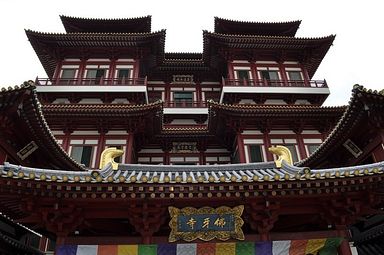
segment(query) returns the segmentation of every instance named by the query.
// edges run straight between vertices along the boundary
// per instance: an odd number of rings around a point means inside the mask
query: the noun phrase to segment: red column
[[[56,81],[56,84],[60,83],[59,82],[60,77],[60,73],[62,65],[62,61],[59,61],[57,65],[54,73],[54,77],[53,80]]]
[[[352,255],[352,254],[348,240],[344,239],[343,240],[340,245],[338,249],[338,254],[341,255]]]
[[[254,80],[253,85],[257,85],[259,83],[257,82],[259,79],[257,69],[257,67],[255,63],[255,62],[252,61],[251,64],[251,69],[252,79]]]
[[[164,150],[164,154],[163,163],[165,165],[169,165],[170,163],[170,159],[169,150]]]
[[[104,151],[105,145],[105,134],[104,132],[100,132],[99,140],[96,152],[96,157],[95,168],[98,168],[100,164],[101,153]]]
[[[297,134],[296,137],[297,142],[299,151],[300,157],[301,160],[307,157],[304,143],[303,139],[301,134]]]
[[[139,59],[135,59],[134,66],[134,70],[133,77],[131,78],[135,78],[135,79],[139,77],[139,67],[140,61]]]
[[[263,137],[266,153],[267,161],[272,161],[274,160],[273,155],[273,154],[268,151],[268,148],[272,147],[271,146],[271,145],[268,133],[270,132],[266,131],[263,133]]]
[[[133,133],[129,133],[127,143],[127,147],[126,152],[127,150],[126,157],[126,164],[130,164],[133,163],[133,141],[134,137]]]
[[[201,165],[205,165],[206,163],[204,153],[205,152],[201,150],[200,152],[199,150],[199,164]]]
[[[239,132],[237,135],[237,145],[238,149],[239,159],[240,163],[246,163],[245,153],[244,149],[244,145],[242,136]]]
[[[310,80],[310,78],[306,69],[303,65],[300,65],[302,72],[305,84],[308,86],[309,86]]]
[[[113,81],[115,72],[116,70],[116,60],[114,59],[112,59],[110,63],[109,69],[109,73],[108,78],[111,80],[109,81]],[[111,82],[107,85],[115,85],[113,84],[115,83]]]
[[[77,77],[79,81],[83,78],[85,73],[86,67],[86,60],[84,59],[82,59],[79,67],[78,77]]]
[[[234,79],[234,72],[233,63],[232,65],[231,61],[228,61],[228,66],[227,64],[228,70],[227,68],[228,74],[228,78],[230,79]]]
[[[70,138],[70,136],[71,132],[67,131],[65,131],[64,134],[62,145],[63,150],[67,152],[69,152]]]
[[[281,75],[281,78],[285,86],[288,86],[288,77],[287,77],[284,65],[281,63],[279,63],[279,71]]]

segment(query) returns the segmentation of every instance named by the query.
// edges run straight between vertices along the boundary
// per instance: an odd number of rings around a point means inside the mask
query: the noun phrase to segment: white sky
[[[60,1],[52,0],[0,0],[0,28],[1,32],[0,43],[0,67],[1,73],[0,86],[11,86],[19,84],[26,80],[47,76],[26,37],[24,29],[30,29],[43,32],[65,32],[58,15],[99,18],[126,18],[152,15],[152,31],[167,29],[165,48],[167,52],[202,52],[202,30],[213,31],[215,16],[234,20],[255,21],[282,21],[303,20],[296,36],[301,37],[319,37],[336,34],[334,44],[330,49],[316,73],[314,79],[326,79],[331,91],[325,105],[343,105],[347,104],[351,95],[352,86],[357,83],[371,89],[380,90],[384,88],[382,74],[384,70],[382,62],[384,58],[384,10],[382,1],[369,0],[361,1],[324,0],[318,1],[300,0],[204,0],[187,1],[179,0],[112,0],[108,1],[92,0],[64,0]]]

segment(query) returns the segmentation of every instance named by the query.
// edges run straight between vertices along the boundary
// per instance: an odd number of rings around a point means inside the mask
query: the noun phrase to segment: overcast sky
[[[331,96],[326,100],[326,105],[343,105],[347,104],[351,95],[352,86],[357,83],[363,85],[367,88],[379,90],[384,89],[384,79],[380,76],[384,71],[384,66],[381,62],[384,58],[384,15],[381,1],[355,1],[329,0],[315,1],[305,0],[301,1],[295,0],[253,0],[249,1],[241,0],[230,1],[226,0],[199,0],[189,1],[177,0],[173,1],[157,0],[111,0],[107,1],[91,0],[65,0],[61,1],[49,0],[23,0],[0,0],[0,19],[1,37],[0,41],[1,71],[0,86],[12,86],[21,83],[26,80],[47,76],[26,37],[24,29],[30,29],[43,32],[65,32],[58,15],[93,18],[126,18],[152,15],[152,31],[166,29],[166,52],[202,52],[202,30],[213,31],[215,16],[236,20],[270,22],[302,20],[297,37],[319,37],[336,34],[334,44],[330,49],[316,73],[314,79],[326,79],[331,91]]]

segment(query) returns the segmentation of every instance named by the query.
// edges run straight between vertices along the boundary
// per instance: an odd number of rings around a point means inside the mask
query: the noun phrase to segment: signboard
[[[17,154],[21,160],[23,160],[33,153],[34,151],[38,149],[38,148],[37,144],[33,141],[32,141],[29,143],[20,150],[17,153]]]
[[[188,84],[192,84],[193,82],[193,75],[173,75],[173,83],[179,83]]]
[[[199,209],[190,207],[180,209],[173,207],[168,208],[171,218],[169,225],[171,228],[171,232],[169,237],[169,241],[172,242],[179,240],[192,241],[198,238],[204,241],[209,241],[215,238],[224,241],[232,238],[240,240],[244,240],[244,235],[241,229],[244,222],[241,217],[244,207],[245,206],[241,205],[233,208],[223,206],[215,209],[210,207],[204,207]]]
[[[177,153],[186,153],[197,152],[197,143],[195,142],[173,142],[173,147],[172,152]]]

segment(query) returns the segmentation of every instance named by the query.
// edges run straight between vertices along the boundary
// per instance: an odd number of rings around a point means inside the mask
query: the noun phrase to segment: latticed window
[[[249,78],[249,71],[247,70],[239,70],[235,71],[237,72],[237,78],[240,80],[244,80],[242,79],[248,80]]]
[[[287,74],[288,72],[288,76],[289,80],[294,81],[300,81],[302,80],[302,76],[300,71],[288,71]]]
[[[174,100],[175,106],[184,107],[188,107],[192,106],[193,98],[193,92],[174,92],[173,96]]]
[[[261,145],[249,145],[250,161],[251,162],[261,162],[265,161],[263,159],[262,149]]]
[[[75,76],[77,69],[64,69],[62,70],[61,79],[71,79],[75,78]]]
[[[75,159],[78,162],[85,165],[86,167],[90,167],[90,165],[92,157],[92,146],[73,146],[71,152],[71,157]]]
[[[264,70],[262,71],[261,72],[261,77],[262,79],[271,80],[279,80],[279,78],[278,71]]]
[[[86,79],[90,79],[91,82],[95,84],[100,84],[100,83],[104,77],[105,78],[106,73],[106,69],[87,69]]]

